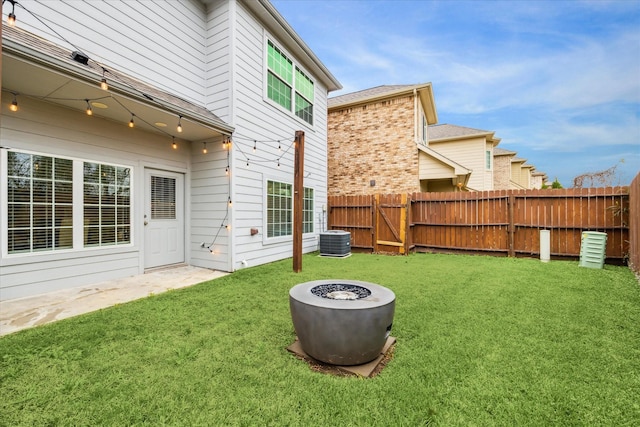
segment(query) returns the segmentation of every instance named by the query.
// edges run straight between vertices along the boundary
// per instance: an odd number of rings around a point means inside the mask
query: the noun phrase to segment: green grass
[[[0,426],[94,425],[367,426],[417,426],[594,425],[628,426],[640,424],[640,286],[628,268],[607,266],[602,271],[578,267],[577,262],[541,263],[537,260],[424,254],[401,257],[355,254],[346,260],[304,256],[302,273],[293,274],[290,260],[239,271],[208,283],[155,296],[0,338]],[[392,360],[376,378],[337,377],[315,372],[284,349],[295,339],[288,306],[288,289],[300,282],[328,278],[356,279],[378,283],[396,292],[396,312],[392,334],[398,339]]]

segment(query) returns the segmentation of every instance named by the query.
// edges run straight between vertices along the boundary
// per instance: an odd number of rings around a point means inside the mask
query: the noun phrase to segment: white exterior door
[[[144,248],[145,268],[149,268],[185,262],[184,239],[184,174],[150,169],[145,169],[145,193],[144,230],[145,239]]]

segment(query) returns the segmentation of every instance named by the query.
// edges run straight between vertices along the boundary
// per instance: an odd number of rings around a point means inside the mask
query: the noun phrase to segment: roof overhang
[[[387,91],[378,94],[336,103],[330,105],[329,110],[338,110],[377,102],[389,99],[397,98],[404,95],[409,95],[416,94],[419,98],[427,119],[428,125],[436,124],[438,120],[433,91],[431,83],[402,86],[399,89]]]
[[[472,170],[465,167],[434,150],[428,147],[418,145],[418,150],[425,154],[429,156],[451,168],[454,175],[457,177],[470,175],[472,172]]]
[[[194,104],[174,95],[160,91],[113,69],[109,69],[109,91],[104,91],[99,87],[103,74],[103,66],[90,59],[86,65],[73,60],[70,51],[24,31],[4,26],[2,42],[2,92],[8,91],[75,110],[86,111],[86,100],[97,100],[108,108],[94,108],[94,116],[127,124],[131,118],[131,113],[135,114],[136,128],[164,134],[188,141],[203,141],[224,135],[230,135],[234,129],[205,108]],[[184,132],[178,133],[176,127],[180,115]]]
[[[429,142],[433,142],[435,143],[455,141],[472,139],[477,138],[485,138],[487,143],[491,143],[494,147],[498,145],[501,139],[495,137],[495,132],[480,132],[478,133],[461,135],[457,135],[440,138],[429,138]]]

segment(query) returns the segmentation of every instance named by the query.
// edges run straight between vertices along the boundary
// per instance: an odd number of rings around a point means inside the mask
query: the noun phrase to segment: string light
[[[13,100],[9,107],[10,111],[14,112],[18,111],[17,93],[13,93]]]
[[[258,141],[254,140],[253,153],[255,153],[257,148],[257,142]]]
[[[230,197],[228,199],[228,204],[230,208],[232,205],[232,201]]]
[[[228,176],[230,172],[229,170],[229,166],[227,166],[225,170],[225,174]]]
[[[277,167],[280,168],[280,161],[278,158]]]
[[[89,116],[92,116],[93,112],[90,104],[88,99],[85,99],[86,104],[87,106],[86,110],[86,114]]]
[[[177,149],[178,147],[177,143],[175,141],[175,137],[172,136],[172,147],[173,149]]]
[[[107,89],[108,91],[109,86],[107,82],[107,80],[105,76],[106,69],[103,67],[102,68],[102,76],[100,86],[101,89],[106,91]]]
[[[130,128],[134,128],[135,124],[134,121],[135,114],[133,113],[131,113],[131,119],[128,125]]]
[[[281,144],[279,140],[278,142],[278,150],[281,151],[282,151]]]
[[[206,145],[206,142],[203,142],[203,147],[202,152],[203,154],[207,154],[208,152]]]
[[[14,27],[16,22],[15,7],[15,0],[8,0],[12,5],[12,10],[8,15],[7,19],[7,23],[10,27]]]
[[[181,123],[182,116],[180,115],[179,114],[179,118],[177,126],[177,132],[181,133],[183,130]]]

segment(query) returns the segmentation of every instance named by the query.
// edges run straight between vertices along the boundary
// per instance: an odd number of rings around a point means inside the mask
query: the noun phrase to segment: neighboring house
[[[547,174],[543,172],[539,172],[534,170],[531,174],[531,188],[534,189],[541,189],[544,187],[543,186],[547,185],[548,178]]]
[[[500,138],[495,138],[495,132],[476,129],[450,124],[442,124],[429,127],[429,147],[433,150],[462,165],[471,172],[469,177],[463,189],[470,191],[494,190],[494,149],[500,143]],[[452,187],[436,190],[427,188],[427,191],[453,191]]]
[[[513,151],[508,150],[497,147],[494,148],[494,190],[505,190],[513,188],[512,182],[512,164],[511,162],[517,153]]]
[[[0,154],[0,299],[5,300],[137,274],[153,268],[184,264],[226,271],[286,258],[292,256],[292,220],[294,131],[305,131],[303,252],[315,251],[327,195],[327,94],[342,86],[267,0],[192,0],[157,2],[44,2],[23,0],[15,10],[16,26],[2,28],[2,98]],[[107,91],[99,88],[102,79],[109,85]]]
[[[333,195],[345,195],[408,192],[421,191],[421,159],[427,149],[428,125],[438,122],[431,83],[411,85],[382,86],[330,98],[328,112],[328,143],[329,193]]]

